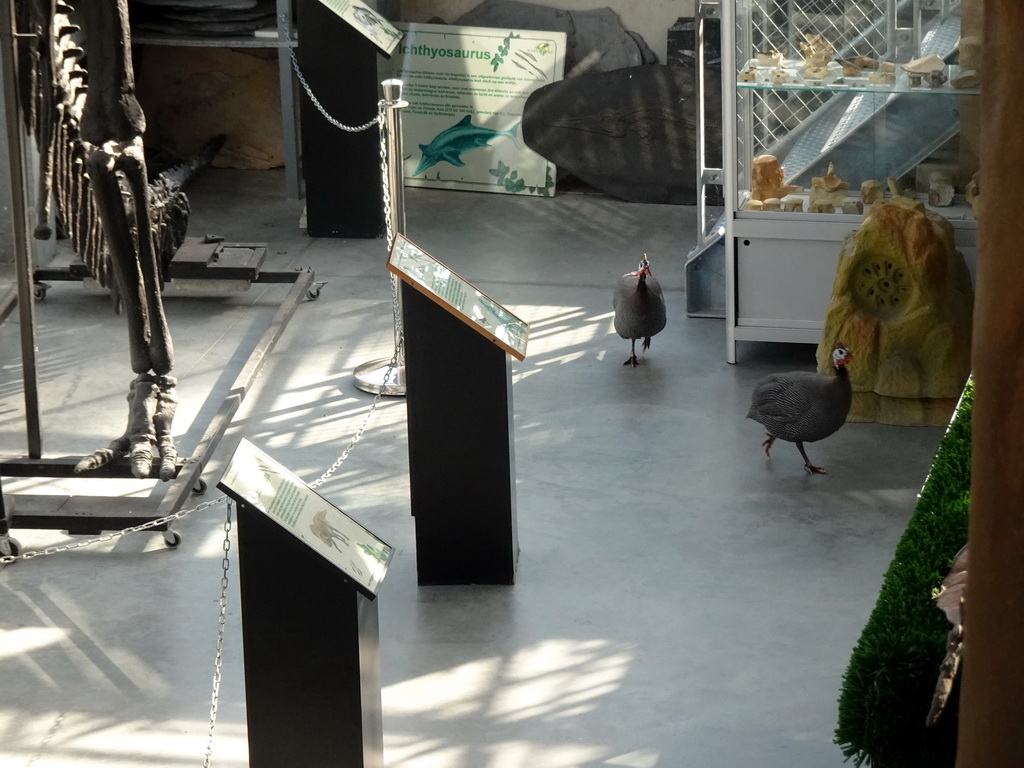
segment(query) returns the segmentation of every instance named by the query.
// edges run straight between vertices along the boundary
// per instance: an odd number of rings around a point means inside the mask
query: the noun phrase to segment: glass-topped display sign
[[[398,30],[387,20],[376,11],[360,0],[320,0],[324,5],[379,47],[386,54],[390,55],[401,39],[404,33]]]
[[[370,598],[375,598],[394,551],[392,547],[318,494],[293,473],[246,440],[241,439],[218,485],[226,493],[240,503],[246,503],[266,514],[341,570]]]
[[[520,361],[525,359],[529,328],[526,322],[516,316],[402,235],[397,235],[389,258],[388,269],[423,294],[456,316]]]

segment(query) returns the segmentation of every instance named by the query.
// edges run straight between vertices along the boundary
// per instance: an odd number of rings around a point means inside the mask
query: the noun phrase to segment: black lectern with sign
[[[401,34],[365,2],[342,0],[298,0],[296,8],[298,37],[297,56],[302,75],[320,106],[303,93],[300,104],[303,178],[305,182],[307,231],[310,237],[375,238],[382,236],[385,222],[382,195],[380,132],[375,126],[359,132],[342,131],[325,116],[353,128],[374,120],[378,110],[378,55],[392,52]]]
[[[398,235],[387,267],[401,279],[405,350],[411,505],[415,519],[418,581],[422,585],[461,584],[514,584],[518,554],[515,488],[511,368],[510,355],[524,360],[529,326],[403,236]]]
[[[250,768],[278,768],[292,764],[310,768],[383,768],[383,738],[377,602],[375,598],[394,549],[307,487],[300,479],[244,439],[237,448],[218,486],[237,502],[239,562],[249,756]]]

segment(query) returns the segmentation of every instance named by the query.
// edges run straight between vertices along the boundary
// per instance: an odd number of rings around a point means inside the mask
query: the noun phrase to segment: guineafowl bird
[[[777,439],[794,442],[804,460],[806,469],[811,473],[826,473],[823,468],[811,465],[802,443],[816,441],[832,435],[844,424],[852,402],[852,389],[846,365],[852,360],[852,354],[841,344],[831,352],[836,376],[831,376],[805,371],[771,374],[757,383],[752,394],[752,404],[746,416],[766,426],[768,439],[761,444],[769,458],[772,444]]]
[[[658,281],[652,275],[647,254],[644,254],[637,271],[625,274],[618,281],[613,298],[614,320],[614,330],[622,337],[631,341],[631,355],[623,364],[635,367],[638,362],[635,352],[635,340],[643,338],[642,350],[647,350],[650,346],[652,336],[663,330],[666,324],[666,307],[662,289]]]

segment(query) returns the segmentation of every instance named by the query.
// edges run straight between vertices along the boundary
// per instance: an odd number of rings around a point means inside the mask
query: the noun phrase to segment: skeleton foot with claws
[[[107,448],[98,450],[79,461],[75,468],[76,473],[95,469],[127,456],[130,462],[132,474],[140,479],[150,477],[155,459],[159,459],[158,477],[166,482],[176,475],[177,452],[171,433],[171,427],[177,404],[175,393],[176,379],[168,376],[155,376],[147,373],[139,375],[130,385],[128,397],[129,407],[128,425],[124,434],[111,442]]]

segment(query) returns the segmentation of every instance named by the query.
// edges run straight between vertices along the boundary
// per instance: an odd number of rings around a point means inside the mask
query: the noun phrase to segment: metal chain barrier
[[[354,133],[369,129],[374,123],[378,125],[380,136],[380,150],[383,204],[386,227],[386,246],[389,254],[394,243],[394,235],[392,221],[391,196],[389,191],[387,152],[388,140],[385,116],[386,102],[382,100],[378,101],[378,113],[376,117],[359,126],[354,127],[343,124],[331,115],[316,97],[301,71],[294,48],[289,50],[293,71],[311,102],[330,124],[343,131]],[[398,331],[396,342],[396,355],[392,360],[384,379],[385,384],[401,358],[400,351],[403,343],[401,327],[402,322],[397,280],[392,276],[390,281],[393,301],[393,316],[394,326]]]
[[[204,756],[203,768],[209,768],[212,754],[214,734],[217,718],[223,659],[223,648],[226,625],[227,605],[228,575],[230,564],[229,554],[231,545],[230,535],[232,520],[232,502],[228,498],[226,506],[226,516],[224,524],[224,532],[221,586],[219,602],[218,629],[216,647],[207,744]]]
[[[359,127],[351,127],[342,123],[329,114],[313,93],[311,88],[300,70],[295,50],[293,47],[289,51],[294,71],[304,90],[312,103],[330,124],[343,131],[357,133],[367,129],[374,125],[383,123],[383,110],[378,109],[378,114],[372,119]]]
[[[217,636],[207,742],[203,764],[204,768],[210,767],[218,711],[223,662],[223,653],[227,614],[227,596],[229,581],[232,518],[233,504],[227,496],[221,496],[192,508],[180,510],[172,514],[121,530],[44,549],[0,557],[0,564],[5,566],[21,560],[59,553],[113,540],[134,533],[156,528],[226,501],[226,514],[223,526],[224,533]],[[378,102],[378,113],[375,118],[358,127],[349,127],[339,122],[328,113],[314,95],[299,68],[295,52],[290,50],[295,73],[311,101],[332,125],[347,132],[361,132],[376,124],[379,128],[383,202],[386,225],[386,241],[389,253],[393,244],[394,236],[391,220],[391,198],[388,180],[388,143],[385,122],[385,101]],[[317,488],[327,481],[342,465],[360,439],[385,393],[389,379],[398,366],[404,343],[404,334],[399,333],[393,355],[385,372],[379,389],[356,433],[337,459],[310,487]],[[400,308],[396,281],[392,280],[392,306],[395,319],[399,322]]]
[[[396,366],[401,349],[401,343],[396,348],[385,373],[380,387],[358,430],[337,460],[315,481],[309,484],[311,488],[317,488],[329,479],[345,461],[349,454],[361,437],[368,423],[384,394],[389,379]]]
[[[385,121],[385,100],[378,101],[378,115],[357,128],[344,125],[329,114],[312,92],[300,69],[293,48],[290,53],[295,73],[311,101],[331,124],[346,132],[361,132],[377,124],[380,132],[380,149],[382,184],[382,194],[386,225],[386,240],[389,253],[394,239],[391,222],[391,199],[388,180],[388,145]],[[54,554],[110,541],[116,538],[162,526],[173,521],[181,519],[194,512],[202,511],[223,501],[227,497],[221,496],[194,507],[181,510],[169,515],[118,531],[91,538],[82,539],[36,551],[28,551],[15,555],[0,556],[0,565],[8,565],[20,560],[28,560],[41,556]],[[340,467],[362,435],[385,392],[387,382],[398,364],[405,338],[400,334],[396,342],[396,347],[379,389],[361,425],[348,445],[336,461],[311,487],[319,487]],[[392,280],[392,309],[397,319],[400,311],[397,289]]]
[[[180,510],[172,514],[121,530],[109,533],[96,537],[78,540],[64,544],[52,546],[39,551],[27,551],[17,555],[11,555],[0,557],[0,564],[5,565],[11,564],[19,560],[28,560],[36,557],[55,554],[105,542],[134,533],[152,529],[182,518],[194,512],[206,509],[220,502],[224,497],[219,498],[205,502],[194,508]]]

